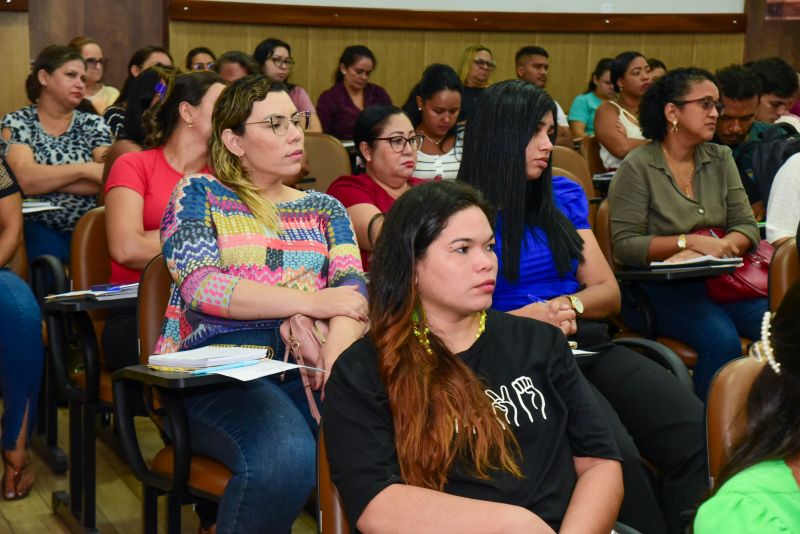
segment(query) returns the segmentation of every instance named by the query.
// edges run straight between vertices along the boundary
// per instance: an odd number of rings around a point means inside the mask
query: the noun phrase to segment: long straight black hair
[[[520,259],[525,230],[539,227],[545,232],[559,274],[563,276],[570,272],[572,260],[583,261],[583,242],[573,225],[555,204],[552,187],[552,158],[540,178],[529,181],[526,170],[526,148],[533,136],[539,131],[541,122],[548,112],[556,119],[556,104],[545,92],[531,83],[520,80],[510,80],[495,84],[484,90],[476,101],[465,132],[464,149],[458,179],[478,188],[499,210],[502,247],[503,276],[513,283],[519,278]],[[556,141],[553,133],[551,140]]]

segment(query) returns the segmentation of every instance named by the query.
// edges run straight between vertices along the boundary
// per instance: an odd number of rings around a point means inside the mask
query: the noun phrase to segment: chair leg
[[[143,484],[142,499],[142,534],[157,534],[158,530],[158,492],[155,488]]]
[[[180,495],[171,494],[167,494],[166,498],[167,516],[167,534],[180,534],[181,530],[181,499]]]

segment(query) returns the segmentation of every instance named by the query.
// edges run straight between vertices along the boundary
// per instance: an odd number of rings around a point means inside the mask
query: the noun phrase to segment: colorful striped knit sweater
[[[311,192],[297,200],[277,204],[281,233],[267,231],[235,193],[211,175],[197,174],[184,177],[176,186],[162,220],[161,237],[165,259],[174,281],[161,333],[154,352],[161,353],[190,349],[219,334],[245,329],[277,327],[283,318],[256,320],[238,320],[229,318],[230,299],[237,282],[243,279],[310,292],[343,285],[356,285],[366,297],[365,279],[353,229],[345,209],[339,201],[325,194]]]

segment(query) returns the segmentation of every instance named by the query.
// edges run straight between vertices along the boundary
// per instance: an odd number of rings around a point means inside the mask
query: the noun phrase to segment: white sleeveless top
[[[624,127],[626,132],[626,137],[630,139],[644,140],[638,120],[635,116],[623,108],[617,103],[613,101],[608,102],[617,107],[619,111],[619,120]],[[600,143],[600,157],[606,169],[617,169],[623,160],[618,158],[612,154]]]

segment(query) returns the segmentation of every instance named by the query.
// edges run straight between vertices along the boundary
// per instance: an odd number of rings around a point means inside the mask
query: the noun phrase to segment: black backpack
[[[775,175],[787,159],[800,151],[800,134],[792,125],[785,123],[778,123],[771,126],[761,134],[761,139],[753,150],[752,168],[755,179],[755,186],[759,197],[766,205],[768,201],[770,192]]]

